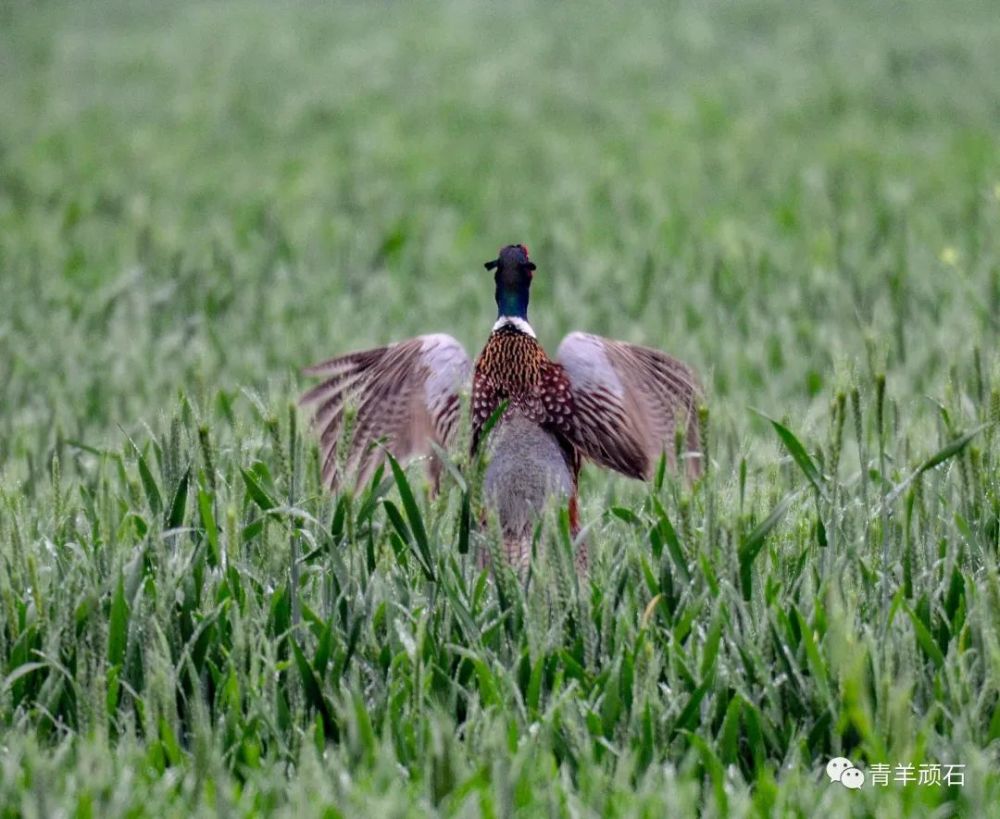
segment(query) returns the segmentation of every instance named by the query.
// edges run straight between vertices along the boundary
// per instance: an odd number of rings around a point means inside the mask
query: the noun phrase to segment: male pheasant
[[[440,469],[431,444],[447,447],[456,430],[461,393],[472,376],[472,452],[479,450],[484,426],[502,403],[507,405],[489,435],[489,461],[484,478],[484,499],[498,515],[508,561],[522,569],[530,556],[530,538],[535,521],[552,496],[568,499],[572,527],[577,530],[577,478],[584,458],[634,478],[649,479],[662,453],[673,463],[675,425],[684,425],[687,474],[695,478],[701,471],[697,406],[701,391],[691,368],[658,350],[572,331],[561,343],[554,361],[546,355],[527,319],[530,286],[536,268],[523,244],[505,246],[485,267],[495,272],[498,318],[474,366],[459,341],[446,334],[432,334],[328,360],[304,371],[326,379],[302,397],[302,404],[317,404],[313,423],[320,435],[323,481],[332,488],[338,482],[338,449],[347,405],[353,401],[358,407],[343,471],[363,482],[383,459],[383,446],[398,460],[428,455],[432,479],[436,485]]]

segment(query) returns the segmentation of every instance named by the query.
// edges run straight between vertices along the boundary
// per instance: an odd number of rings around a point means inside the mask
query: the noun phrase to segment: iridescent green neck
[[[527,312],[529,297],[529,288],[525,283],[514,286],[498,284],[496,290],[496,300],[498,307],[498,317],[509,317],[527,320]]]

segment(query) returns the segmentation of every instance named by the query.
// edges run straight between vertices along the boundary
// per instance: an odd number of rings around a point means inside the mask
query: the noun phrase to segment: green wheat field
[[[230,816],[1000,817],[1000,19],[994,2],[568,4],[380,4],[35,2],[0,0],[0,817]],[[530,317],[549,352],[574,328],[662,348],[694,365],[704,380],[708,470],[691,486],[666,471],[648,486],[586,467],[580,508],[593,569],[577,579],[563,509],[546,519],[528,584],[479,570],[495,532],[478,528],[477,472],[460,445],[440,494],[431,498],[421,467],[387,469],[352,495],[323,493],[308,417],[296,405],[306,363],[426,332],[451,332],[475,354],[495,321],[492,278],[481,265],[505,243],[526,242],[537,265]],[[860,791],[829,782],[823,769],[841,755],[869,774]],[[956,766],[944,782],[896,780],[902,765],[917,771]],[[873,765],[891,766],[888,784],[875,784]]]

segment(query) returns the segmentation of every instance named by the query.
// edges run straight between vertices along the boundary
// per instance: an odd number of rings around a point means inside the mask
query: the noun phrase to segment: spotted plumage
[[[534,523],[550,498],[568,500],[572,526],[577,529],[577,479],[584,458],[634,478],[649,479],[664,452],[674,466],[675,431],[682,429],[686,446],[684,471],[693,479],[701,472],[697,407],[701,392],[692,369],[657,350],[575,331],[561,342],[554,361],[545,353],[527,319],[528,296],[535,269],[524,245],[509,245],[486,268],[495,272],[498,319],[474,365],[460,344],[448,334],[433,334],[332,359],[305,371],[326,379],[303,396],[302,403],[315,404],[314,424],[319,432],[324,482],[334,488],[344,473],[359,482],[366,479],[388,451],[399,460],[426,455],[435,486],[441,469],[433,449],[451,444],[457,427],[461,393],[471,380],[472,451],[487,445],[489,460],[482,489],[487,505],[495,510],[504,534],[504,552],[511,562],[523,569],[530,554],[530,538]],[[506,409],[484,443],[484,426],[502,404]],[[345,430],[349,407],[355,407],[354,425]]]
[[[504,401],[507,405],[507,412],[518,413],[539,426],[565,436],[570,435],[573,400],[568,380],[561,367],[549,360],[543,349],[536,339],[511,323],[504,323],[492,332],[475,364],[472,393],[472,447],[474,452],[478,447],[482,427]]]

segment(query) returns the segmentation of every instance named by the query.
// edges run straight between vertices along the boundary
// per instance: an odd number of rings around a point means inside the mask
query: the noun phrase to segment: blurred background
[[[0,1],[0,815],[40,816],[355,815],[752,816],[996,816],[1000,727],[1000,453],[1000,14],[991,2],[790,2],[543,3],[41,2]],[[574,328],[658,347],[693,364],[707,386],[709,471],[696,483],[638,484],[585,468],[581,512],[592,561],[587,579],[569,569],[569,537],[542,536],[528,587],[479,571],[491,538],[477,530],[475,498],[452,483],[427,503],[404,482],[334,499],[320,488],[315,448],[294,402],[307,383],[299,368],[330,356],[430,332],[451,332],[475,355],[495,322],[492,278],[481,264],[510,242],[527,243],[537,264],[529,316],[550,352]],[[844,788],[821,775],[836,755],[859,764],[965,765],[965,784]]]
[[[990,368],[1000,314],[1000,32],[994,3],[841,3],[804,6],[787,2],[627,4],[611,13],[600,4],[419,4],[177,3],[7,3],[0,11],[0,464],[44,457],[60,435],[101,447],[158,418],[182,391],[209,402],[248,386],[286,402],[302,388],[298,367],[335,354],[431,331],[449,332],[477,352],[495,317],[492,282],[481,266],[503,243],[525,242],[539,265],[529,315],[550,351],[573,328],[665,348],[700,369],[730,452],[762,429],[750,406],[810,427],[849,377],[884,372],[901,403],[946,391],[954,367],[971,369],[977,347]]]

